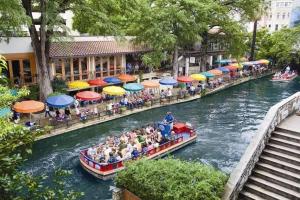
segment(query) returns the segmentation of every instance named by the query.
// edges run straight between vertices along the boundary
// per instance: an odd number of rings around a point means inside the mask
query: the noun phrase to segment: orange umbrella
[[[231,71],[235,71],[239,68],[236,66],[231,65],[229,66],[225,66],[225,68],[229,69]]]
[[[105,86],[108,84],[106,82],[101,79],[95,79],[94,80],[90,80],[87,82],[91,85],[96,86]]]
[[[223,74],[223,72],[222,71],[217,69],[212,69],[214,70],[209,70],[208,72],[216,76],[219,76]]]
[[[76,94],[76,98],[80,100],[84,100],[88,101],[99,100],[101,97],[102,96],[98,93],[91,91],[81,91],[83,92],[79,92]]]
[[[42,111],[44,108],[44,103],[37,101],[32,100],[28,100],[28,101],[17,102],[14,106],[14,110],[17,112],[22,113],[32,113]]]
[[[189,83],[193,81],[194,81],[194,79],[190,77],[186,76],[179,76],[178,78],[177,76],[177,81],[185,83]]]
[[[128,82],[135,81],[137,78],[134,76],[126,74],[122,74],[117,77],[123,82]]]
[[[160,84],[157,82],[149,80],[145,81],[144,80],[141,84],[146,88],[156,88],[160,87]]]

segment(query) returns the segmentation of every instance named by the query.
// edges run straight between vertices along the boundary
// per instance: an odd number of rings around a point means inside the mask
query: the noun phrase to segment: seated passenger
[[[109,154],[109,158],[107,162],[109,163],[113,163],[117,162],[117,160],[113,153],[111,151]]]
[[[139,150],[138,152],[137,148],[134,148],[134,149],[131,154],[132,154],[132,159],[137,159],[139,156]]]

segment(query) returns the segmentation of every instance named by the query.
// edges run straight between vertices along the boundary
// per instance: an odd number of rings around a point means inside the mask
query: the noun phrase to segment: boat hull
[[[282,82],[287,83],[293,80],[298,76],[296,75],[288,79],[273,79],[270,81],[275,82]]]

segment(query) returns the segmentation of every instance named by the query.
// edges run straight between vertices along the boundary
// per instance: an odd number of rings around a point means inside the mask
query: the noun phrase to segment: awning
[[[26,101],[16,102],[13,107],[16,112],[23,113],[33,113],[38,112],[44,110],[45,105],[44,104],[44,103],[37,101],[31,100]]]
[[[80,100],[84,100],[89,101],[97,100],[101,99],[101,95],[98,93],[91,91],[81,91],[83,92],[79,92],[76,94],[76,98]]]

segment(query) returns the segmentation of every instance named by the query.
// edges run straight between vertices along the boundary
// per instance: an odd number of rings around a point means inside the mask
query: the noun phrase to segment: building
[[[59,42],[53,42],[50,47],[50,51],[49,55],[50,59],[50,77],[60,77],[64,80],[68,81],[81,80],[87,80],[95,78],[102,78],[110,76],[116,76],[126,71],[125,67],[127,62],[132,61],[134,56],[142,53],[148,51],[145,47],[137,46],[130,42],[130,39],[123,41],[119,41],[112,37],[73,37],[71,41]],[[2,40],[0,44],[0,54],[4,56],[7,60],[8,68],[4,73],[14,84],[26,85],[35,84],[37,80],[37,74],[35,56],[31,44],[31,37],[15,37],[10,39],[8,43]]]
[[[271,32],[273,32],[279,30],[284,27],[290,27],[292,19],[292,16],[293,10],[299,6],[300,2],[300,0],[269,0],[267,3],[267,9],[264,14],[258,22],[258,29],[262,28],[266,28]],[[250,23],[248,27],[248,31],[251,32],[253,31],[253,23]]]

